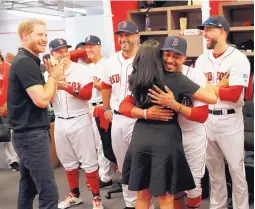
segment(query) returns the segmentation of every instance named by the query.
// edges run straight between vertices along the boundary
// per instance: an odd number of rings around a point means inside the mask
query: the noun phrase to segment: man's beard
[[[210,42],[208,46],[207,44],[207,49],[212,50],[210,49],[214,49],[218,42],[219,41],[214,40],[210,40]]]

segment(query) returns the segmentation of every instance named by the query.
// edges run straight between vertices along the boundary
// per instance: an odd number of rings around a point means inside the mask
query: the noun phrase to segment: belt
[[[209,113],[213,115],[221,115],[234,114],[235,112],[235,110],[234,109],[230,109],[228,110],[209,110]]]
[[[71,119],[76,118],[80,116],[84,115],[86,114],[83,114],[79,115],[66,118],[58,116],[56,116],[57,118],[62,119]]]
[[[18,130],[13,130],[15,134],[16,133],[20,133],[32,131],[40,130],[44,130],[48,131],[50,128],[50,126],[45,126],[41,127],[34,127],[26,128]]]
[[[121,113],[115,110],[114,109],[114,114],[123,115]]]
[[[97,103],[92,103],[92,106],[96,106],[104,103],[102,102],[95,102]]]

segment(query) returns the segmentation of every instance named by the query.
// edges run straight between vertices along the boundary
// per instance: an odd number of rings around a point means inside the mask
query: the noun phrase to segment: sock
[[[188,198],[187,196],[187,207],[188,209],[191,208],[195,209],[199,209],[200,203],[201,205],[202,197],[201,195],[195,198]]]
[[[178,194],[174,196],[174,208],[177,209],[185,209],[186,207],[185,203],[186,193],[182,192],[184,193],[178,193]]]
[[[92,192],[93,196],[93,197],[98,196],[100,196],[99,189],[100,191],[100,184],[99,175],[99,171],[97,168],[97,170],[90,173],[86,173],[86,183],[90,191]]]
[[[73,169],[75,170],[66,171],[67,178],[68,180],[71,193],[75,195],[77,197],[79,197],[80,194],[79,189],[79,170],[77,169]]]

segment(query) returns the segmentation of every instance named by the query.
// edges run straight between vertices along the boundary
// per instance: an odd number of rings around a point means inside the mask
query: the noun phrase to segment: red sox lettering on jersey
[[[124,58],[121,51],[119,52],[118,52],[109,59],[109,66],[110,66],[106,73],[104,75],[103,82],[107,84],[112,86],[111,105],[113,109],[118,111],[120,102],[128,95],[130,94],[130,92],[128,88],[128,80],[133,70],[132,65],[134,57],[127,59]]]
[[[207,53],[203,54],[197,59],[196,66],[196,70],[205,73],[207,77],[209,84],[217,85],[226,73],[228,72],[230,73],[229,80],[229,86],[242,86],[247,87],[248,85],[250,69],[250,64],[245,54],[234,48],[230,46],[221,56],[216,59],[213,55],[212,50]],[[221,101],[219,98],[216,105],[210,105],[209,109],[229,109],[237,107],[241,107],[243,104],[243,99],[244,95],[243,92],[238,101],[234,103],[226,101]]]
[[[55,115],[58,116],[65,118],[75,116],[89,112],[89,108],[88,101],[73,96],[67,92],[62,90],[58,90],[55,99],[53,100],[53,104]],[[86,85],[92,82],[92,77],[91,72],[89,68],[81,64],[77,63],[72,63],[66,72],[67,75],[66,80],[70,86],[77,88],[82,88]],[[44,76],[47,77],[47,75]]]

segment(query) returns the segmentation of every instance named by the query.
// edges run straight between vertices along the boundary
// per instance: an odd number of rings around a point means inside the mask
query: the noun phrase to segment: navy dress
[[[122,183],[128,185],[129,191],[138,191],[148,189],[151,194],[157,196],[164,196],[166,193],[175,194],[179,192],[195,188],[194,180],[186,159],[182,144],[182,134],[177,119],[178,115],[176,113],[173,118],[167,122],[151,120],[138,119],[134,127],[131,142],[125,157],[122,174]],[[183,96],[191,97],[200,87],[194,83],[181,73],[165,73],[165,79],[166,85],[171,89],[174,94],[176,101],[180,102]],[[152,105],[147,106],[142,108],[147,108]]]

